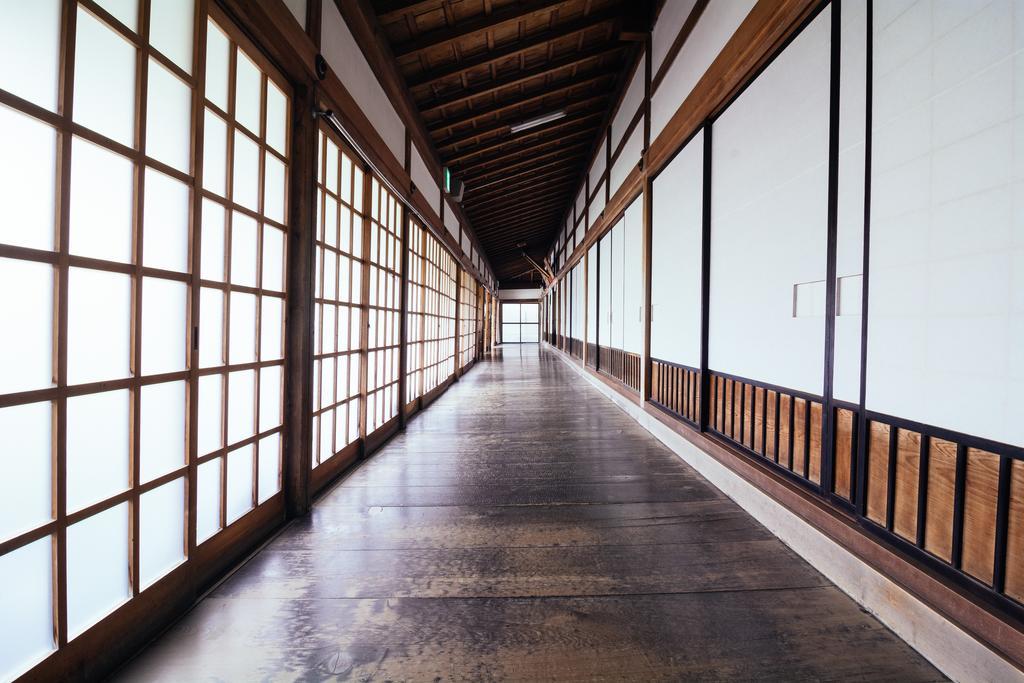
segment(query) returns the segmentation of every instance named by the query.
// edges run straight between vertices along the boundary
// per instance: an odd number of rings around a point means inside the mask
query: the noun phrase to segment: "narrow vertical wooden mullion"
[[[921,434],[920,442],[917,493],[916,545],[920,548],[924,548],[926,537],[926,528],[928,492],[928,479],[930,463],[930,437],[926,434]]]
[[[228,410],[230,395],[230,387],[228,367],[230,363],[229,351],[231,330],[230,321],[231,293],[232,289],[231,254],[233,247],[233,218],[234,212],[230,207],[233,200],[234,172],[234,143],[237,124],[235,120],[237,56],[238,44],[229,37],[228,84],[228,111],[226,153],[226,186],[224,272],[224,294],[222,324],[222,402],[221,411],[223,455],[221,460],[220,499],[220,529],[226,528],[228,524],[227,515],[228,447]]]
[[[130,553],[129,574],[133,597],[140,593],[140,536],[141,432],[141,409],[142,339],[144,211],[145,197],[145,164],[141,161],[134,165],[134,196],[132,225],[133,239],[133,275],[131,323],[131,337],[132,345],[130,370],[133,379],[131,392],[130,481],[132,492],[130,507]],[[148,50],[144,48],[136,50],[135,119],[136,148],[141,158],[145,160],[147,130]],[[139,16],[139,34],[143,45],[147,45],[149,38],[149,12],[150,2],[144,0],[141,4]]]
[[[956,452],[954,490],[953,522],[952,529],[951,563],[955,569],[960,570],[962,565],[964,525],[967,464],[967,448],[962,444],[958,442]]]
[[[188,365],[189,373],[187,397],[187,475],[185,556],[190,560],[194,555],[197,544],[198,477],[198,389],[200,300],[202,224],[203,151],[205,136],[205,79],[199,75],[205,74],[207,27],[207,0],[197,0],[194,4],[193,41],[193,71],[195,75],[192,103],[193,144],[191,150],[192,183],[190,227],[189,233],[190,261],[188,324]]]
[[[1007,455],[1000,455],[999,462],[996,508],[996,521],[993,566],[993,589],[998,593],[1003,593],[1005,589],[1007,563],[1008,559],[1007,549],[1010,511],[1011,485],[1013,459]]]
[[[52,582],[54,599],[52,606],[54,637],[57,648],[63,648],[68,643],[67,602],[67,439],[68,331],[70,184],[72,150],[73,90],[74,59],[76,42],[77,4],[74,0],[64,0],[63,7],[61,46],[60,98],[61,128],[58,132],[59,140],[57,170],[58,181],[57,232],[58,263],[55,276],[56,311],[54,352],[56,384],[61,395],[57,402],[54,421],[55,445],[53,456],[55,463],[52,487],[56,534],[52,542],[53,561]]]
[[[401,211],[401,232],[402,237],[401,252],[401,267],[399,301],[399,363],[397,392],[398,390],[398,417],[400,429],[404,429],[406,425],[405,407],[407,403],[408,383],[408,321],[409,239],[410,232],[409,225],[411,218],[407,209],[403,204]]]

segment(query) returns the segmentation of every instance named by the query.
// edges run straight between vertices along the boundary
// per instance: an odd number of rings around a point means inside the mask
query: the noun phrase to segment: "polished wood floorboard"
[[[374,457],[363,463],[318,501],[309,517],[294,522],[120,673],[120,680],[157,681],[469,681],[872,680],[927,681],[943,679],[929,664],[555,357],[535,345],[507,346],[472,370]]]

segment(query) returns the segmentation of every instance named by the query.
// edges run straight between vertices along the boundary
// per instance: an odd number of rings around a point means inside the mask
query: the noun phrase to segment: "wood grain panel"
[[[851,410],[840,408],[836,410],[835,428],[836,436],[835,442],[834,492],[847,500],[851,500],[851,490],[850,469],[853,450],[853,434],[854,414]]]
[[[753,449],[754,415],[754,387],[749,384],[745,384],[743,390],[743,424],[742,443],[748,448]]]
[[[919,433],[903,429],[897,429],[897,441],[893,527],[894,532],[911,542],[916,542],[917,532],[918,488],[919,481],[921,437]]]
[[[757,387],[755,391],[754,400],[754,418],[753,423],[754,427],[753,444],[753,449],[759,453],[764,454],[764,444],[763,433],[765,410],[765,397],[766,393],[763,388]]]
[[[810,408],[810,457],[808,478],[816,484],[821,484],[822,434],[822,405],[816,402],[812,402]]]
[[[729,379],[725,379],[724,394],[723,429],[723,434],[732,435],[733,411],[733,381]]]
[[[792,400],[790,396],[780,393],[779,404],[778,428],[779,432],[778,449],[778,457],[777,462],[784,467],[789,467],[791,459],[791,451],[790,447],[791,437],[790,430],[792,406]]]
[[[767,423],[765,456],[777,461],[777,455],[775,445],[776,438],[776,433],[778,429],[778,417],[776,414],[776,391],[769,390],[767,393],[767,407],[766,416]]]
[[[869,428],[868,460],[867,501],[867,517],[878,524],[885,525],[888,505],[887,496],[890,426],[880,422],[872,421]]]
[[[957,443],[934,437],[930,439],[927,485],[927,499],[925,533],[925,550],[948,562],[952,562],[952,542]]]
[[[999,457],[991,453],[970,447],[967,451],[967,468],[964,511],[964,526],[962,570],[989,585],[992,583],[993,573],[995,538],[996,504],[998,484]]]
[[[1005,593],[1020,602],[1024,603],[1024,461],[1016,460],[1012,464],[1011,477],[1006,570]]]
[[[793,401],[793,438],[792,461],[792,470],[802,476],[806,476],[806,465],[805,461],[806,447],[806,432],[808,428],[806,417],[806,399],[795,397]]]

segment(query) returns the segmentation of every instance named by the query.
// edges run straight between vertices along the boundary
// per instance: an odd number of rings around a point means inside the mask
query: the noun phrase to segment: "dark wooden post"
[[[289,518],[305,515],[309,510],[311,502],[309,480],[311,465],[311,387],[313,367],[313,323],[314,263],[316,171],[318,128],[314,113],[317,103],[314,89],[301,85],[296,88],[292,119],[292,174],[290,186],[288,248],[290,254],[287,285],[287,308],[284,405],[285,409],[283,487],[286,504],[286,513]]]

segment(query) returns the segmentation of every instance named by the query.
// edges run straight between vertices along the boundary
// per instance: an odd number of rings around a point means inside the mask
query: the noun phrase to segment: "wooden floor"
[[[942,680],[936,670],[636,424],[550,352],[526,345],[503,347],[492,360],[481,363],[383,449],[321,499],[309,517],[295,522],[118,675],[123,680],[543,681],[782,680]]]

